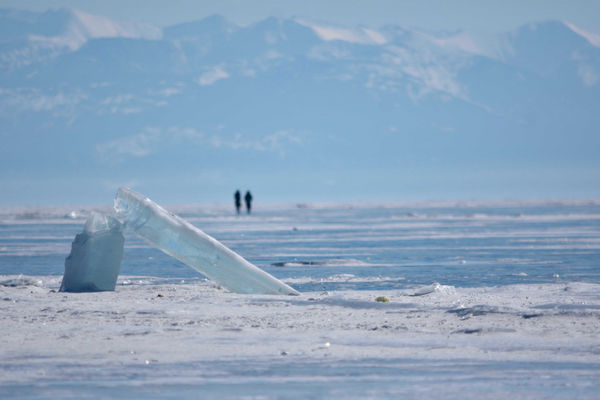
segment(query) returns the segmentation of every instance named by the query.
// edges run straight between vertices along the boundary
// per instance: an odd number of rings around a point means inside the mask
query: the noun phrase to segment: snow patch
[[[580,36],[586,39],[592,46],[596,47],[600,47],[600,34],[599,34],[588,32],[580,28],[569,22],[565,22],[565,25],[574,32]]]
[[[312,29],[322,40],[329,41],[338,40],[357,44],[382,45],[387,43],[387,38],[382,34],[374,30],[366,28],[360,28],[352,29],[318,25],[298,20],[297,22]]]
[[[479,54],[484,55],[485,53],[470,36],[464,33],[459,34],[454,36],[444,38],[440,38],[430,37],[430,40],[439,46],[445,48],[456,49],[470,53]]]
[[[587,64],[582,64],[578,66],[578,74],[585,86],[591,87],[597,84],[599,79],[599,76],[596,70],[591,66]]]
[[[129,38],[158,39],[162,38],[162,30],[159,28],[150,24],[135,22],[117,22],[103,16],[89,14],[78,10],[70,10],[70,18],[62,34],[57,36],[50,36],[32,35],[28,38],[34,42],[67,47],[72,50],[77,50],[90,39],[101,38],[114,38],[118,37]]]

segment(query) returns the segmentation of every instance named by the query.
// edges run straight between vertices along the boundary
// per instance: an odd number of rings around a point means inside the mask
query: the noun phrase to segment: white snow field
[[[0,387],[5,396],[31,398],[141,397],[276,398],[336,397],[345,398],[392,398],[398,395],[453,398],[502,398],[510,395],[519,398],[597,398],[600,388],[600,285],[586,283],[518,285],[498,287],[454,288],[441,286],[427,294],[414,296],[415,290],[308,292],[299,297],[231,294],[208,283],[182,284],[156,284],[150,279],[129,279],[130,284],[120,283],[115,292],[81,293],[59,293],[48,290],[59,282],[43,282],[41,286],[1,287],[0,339],[1,357]],[[378,296],[386,296],[390,302],[375,302]]]
[[[595,399],[600,397],[600,204],[593,202],[499,203],[348,205],[301,205],[290,207],[260,207],[250,216],[234,217],[232,209],[191,206],[174,209],[181,216],[272,275],[299,291],[301,296],[238,294],[229,292],[127,232],[120,275],[114,292],[59,293],[64,264],[74,234],[80,232],[90,209],[0,209],[0,398],[33,399],[138,398],[300,399],[311,398],[438,398],[497,399],[564,398]]]

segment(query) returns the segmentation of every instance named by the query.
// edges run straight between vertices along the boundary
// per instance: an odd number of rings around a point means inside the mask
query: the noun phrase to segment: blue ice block
[[[148,198],[128,188],[120,187],[117,193],[114,204],[118,217],[123,220],[126,228],[130,229],[154,246],[198,271],[226,289],[238,293],[299,295],[297,291],[269,274],[250,263],[242,257],[202,231],[176,215],[169,212]]]
[[[113,217],[99,213],[93,212],[87,220],[82,233],[77,234],[72,244],[71,254],[65,259],[65,270],[60,291],[71,292],[110,291],[114,290],[118,276],[123,253],[124,241],[121,223]]]

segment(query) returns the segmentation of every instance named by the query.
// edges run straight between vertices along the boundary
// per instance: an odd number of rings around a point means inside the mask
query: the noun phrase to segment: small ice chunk
[[[12,278],[0,281],[0,286],[11,287],[34,286],[42,287],[42,282],[41,280],[29,277],[26,277],[21,274],[16,278]]]
[[[118,189],[114,207],[119,218],[123,219],[126,227],[130,229],[154,246],[200,272],[218,284],[236,293],[298,295],[299,293],[291,287],[250,263],[242,257],[202,231],[181,218],[167,211],[148,198],[127,188],[122,187]]]
[[[421,296],[437,292],[447,294],[451,294],[455,293],[455,289],[453,286],[443,285],[436,282],[431,285],[425,286],[418,289],[410,296]]]
[[[436,282],[431,285],[422,287],[416,290],[412,295],[413,296],[420,296],[432,293],[436,291],[436,290],[440,285],[440,284]]]
[[[65,270],[60,290],[66,292],[111,291],[115,289],[123,254],[124,240],[121,223],[116,219],[110,216],[93,212],[86,222],[82,233],[77,234],[72,244],[71,254],[65,259]]]
[[[110,231],[122,231],[122,225],[116,218],[99,213],[95,212],[92,212],[91,216],[87,219],[84,228],[84,232],[91,235],[101,232]]]

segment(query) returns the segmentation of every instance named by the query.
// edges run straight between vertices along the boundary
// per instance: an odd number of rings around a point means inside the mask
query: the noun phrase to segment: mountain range
[[[331,26],[302,20],[269,18],[249,26],[238,26],[217,15],[197,21],[161,28],[143,23],[125,23],[71,9],[53,10],[41,13],[0,9],[0,177],[1,204],[106,203],[119,185],[127,185],[167,202],[227,201],[235,189],[252,188],[259,199],[283,201],[457,199],[500,197],[592,197],[600,195],[600,35],[586,32],[567,22],[553,21],[533,23],[500,35],[479,35],[467,32],[429,32],[395,26],[376,28]]]

